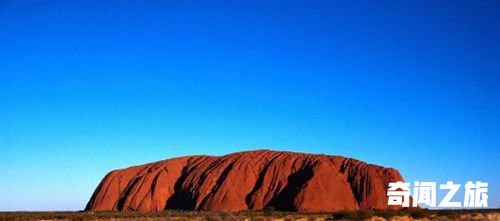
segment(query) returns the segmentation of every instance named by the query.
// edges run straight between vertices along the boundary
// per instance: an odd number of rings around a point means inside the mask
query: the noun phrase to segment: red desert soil
[[[112,171],[106,175],[97,188],[86,206],[86,210],[95,211],[159,211],[169,209],[215,211],[261,210],[267,207],[273,207],[277,210],[307,212],[316,212],[349,209],[387,209],[387,187],[389,182],[404,181],[397,170],[366,163],[355,159],[336,156],[262,150],[257,151],[240,152],[222,156],[186,156]]]

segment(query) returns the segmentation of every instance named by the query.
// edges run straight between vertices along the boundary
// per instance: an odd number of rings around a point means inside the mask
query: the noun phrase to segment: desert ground
[[[0,221],[9,220],[55,220],[59,221],[66,220],[100,220],[105,221],[120,220],[166,221],[185,220],[214,221],[221,221],[226,220],[230,221],[237,220],[247,221],[268,220],[278,221],[295,220],[309,221],[320,220],[358,220],[381,221],[395,221],[402,220],[406,221],[417,220],[438,220],[442,221],[453,220],[500,220],[500,209],[488,209],[486,210],[416,210],[410,211],[376,210],[340,211],[329,213],[302,213],[271,211],[273,210],[261,211],[225,212],[206,212],[184,211],[168,211],[151,213],[131,212],[0,212]]]

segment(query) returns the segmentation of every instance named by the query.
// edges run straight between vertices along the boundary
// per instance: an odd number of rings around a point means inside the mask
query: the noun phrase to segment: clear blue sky
[[[26,1],[0,0],[0,195],[0,210],[82,210],[103,176],[110,170],[183,155],[202,154],[219,155],[237,151],[265,148],[349,156],[368,162],[399,169],[407,181],[453,181],[464,184],[466,180],[490,182],[490,205],[500,207],[499,149],[500,145],[500,1],[349,1],[226,1],[106,1]]]

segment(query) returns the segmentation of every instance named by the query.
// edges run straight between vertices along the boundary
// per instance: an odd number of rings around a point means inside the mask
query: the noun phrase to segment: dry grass
[[[319,220],[360,220],[383,221],[412,220],[438,220],[442,221],[453,220],[500,220],[500,209],[490,209],[488,210],[401,210],[397,211],[393,210],[368,210],[346,211],[340,211],[329,213],[303,213],[272,211],[268,210],[264,211],[221,212],[172,211],[167,211],[150,213],[136,212],[0,212],[0,221],[9,220],[19,220],[23,221],[42,220],[55,220],[59,221],[66,220],[99,220],[104,221],[125,220],[160,221],[182,221],[186,220],[213,221],[234,221],[238,220],[247,221],[272,220],[277,221],[302,220],[300,221]]]

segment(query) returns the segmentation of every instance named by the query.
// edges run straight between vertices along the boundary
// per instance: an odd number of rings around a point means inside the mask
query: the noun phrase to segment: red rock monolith
[[[269,207],[285,211],[316,212],[350,209],[387,209],[387,188],[389,182],[404,181],[397,170],[366,163],[355,159],[336,156],[264,150],[256,151],[240,152],[222,156],[192,156],[169,159],[157,162],[112,171],[105,176],[95,191],[87,205],[85,210],[96,211],[158,211],[170,209],[211,211],[226,211],[259,210]]]

